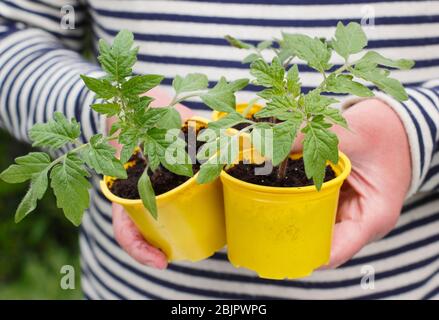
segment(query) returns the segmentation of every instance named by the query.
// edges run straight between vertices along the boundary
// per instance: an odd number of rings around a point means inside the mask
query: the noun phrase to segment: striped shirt
[[[140,50],[135,72],[165,74],[164,89],[169,90],[174,75],[200,71],[207,74],[213,85],[224,74],[229,80],[248,76],[246,66],[239,63],[245,53],[230,47],[223,38],[226,33],[253,43],[281,35],[280,31],[305,33],[314,36],[331,37],[337,21],[359,21],[368,15],[366,31],[370,40],[368,46],[391,58],[408,58],[416,61],[415,69],[408,71],[394,71],[395,76],[408,86],[409,102],[399,103],[384,95],[379,95],[397,112],[404,124],[409,140],[412,158],[412,181],[408,199],[396,227],[384,238],[367,246],[346,264],[335,270],[320,271],[305,279],[286,281],[261,280],[248,270],[235,269],[228,263],[225,250],[200,263],[173,262],[165,272],[136,264],[117,244],[112,231],[111,206],[99,191],[98,178],[94,176],[91,207],[82,224],[80,237],[82,269],[82,286],[85,296],[92,299],[119,299],[278,298],[298,299],[401,298],[439,298],[439,198],[437,193],[439,178],[439,1],[355,0],[218,0],[199,1],[115,0],[0,0],[0,125],[19,139],[28,141],[27,131],[34,123],[47,121],[56,109],[76,119],[84,125],[83,140],[100,131],[101,118],[89,109],[94,95],[86,89],[78,74],[97,76],[104,74],[95,63],[85,60],[80,53],[90,44],[95,52],[97,39],[102,38],[110,41],[122,27],[133,31]],[[318,74],[304,64],[299,65],[305,89],[313,88],[319,79]],[[61,6],[71,5],[63,9],[75,11],[75,29],[61,28]],[[361,287],[362,276],[374,269],[374,287]],[[247,101],[254,93],[255,88],[251,86],[238,96],[239,101]],[[204,106],[196,99],[186,104],[202,113]]]

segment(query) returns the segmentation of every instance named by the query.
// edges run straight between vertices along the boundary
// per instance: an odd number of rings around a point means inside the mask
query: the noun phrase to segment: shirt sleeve
[[[411,156],[412,170],[412,174],[411,185],[407,197],[419,192],[427,192],[439,189],[439,80],[433,80],[416,87],[412,86],[406,88],[409,97],[408,101],[400,102],[387,95],[382,92],[375,92],[376,97],[382,100],[394,110],[400,118],[405,128],[409,143]],[[362,99],[347,99],[343,104],[343,109]]]
[[[0,4],[0,126],[20,140],[28,141],[28,130],[36,123],[49,121],[55,111],[62,112],[67,118],[74,118],[82,124],[82,141],[86,141],[94,134],[101,130],[103,119],[88,106],[93,103],[94,94],[87,89],[80,78],[80,74],[84,74],[98,78],[104,74],[97,65],[86,61],[80,53],[85,45],[86,31],[86,13],[81,1],[69,1],[68,12],[74,16],[74,25],[62,26],[61,22],[63,15],[60,7],[53,5],[54,1],[32,1],[18,0],[14,1],[2,0]]]

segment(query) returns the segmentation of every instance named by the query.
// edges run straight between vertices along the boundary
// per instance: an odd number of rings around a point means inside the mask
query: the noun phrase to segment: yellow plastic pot
[[[226,243],[223,201],[221,185],[219,180],[209,184],[197,185],[196,175],[183,184],[167,192],[156,197],[159,218],[155,220],[143,205],[141,200],[134,200],[124,199],[112,194],[108,187],[114,178],[105,176],[101,184],[102,193],[111,201],[122,205],[147,241],[154,246],[160,248],[167,256],[169,262],[185,260],[194,262],[207,258],[223,247]],[[197,116],[192,119],[206,124],[208,121]]]
[[[226,228],[229,260],[236,267],[244,267],[254,271],[261,277],[271,279],[300,278],[309,275],[317,268],[329,262],[332,232],[335,221],[340,189],[344,181],[350,173],[351,167],[350,160],[341,152],[338,165],[330,164],[336,174],[336,178],[324,183],[320,191],[313,186],[287,188],[262,186],[244,182],[231,176],[225,170],[221,174],[221,179],[223,186],[226,220]]]
[[[212,120],[215,121],[223,117],[228,113],[225,112],[213,111],[212,114]],[[247,116],[251,116],[256,113],[262,109],[262,106],[258,104],[254,104],[252,107],[252,109],[248,112]],[[241,113],[245,110],[248,105],[248,103],[239,103],[241,104],[237,104],[235,108],[237,112]]]

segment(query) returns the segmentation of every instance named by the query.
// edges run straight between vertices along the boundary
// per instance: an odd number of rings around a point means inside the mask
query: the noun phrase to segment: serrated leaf
[[[250,74],[256,78],[255,82],[259,85],[266,87],[270,87],[283,88],[283,83],[285,71],[278,58],[274,58],[271,64],[269,64],[262,59],[260,59],[253,61],[250,67]]]
[[[372,91],[361,83],[352,80],[352,76],[342,74],[338,75],[332,74],[327,78],[324,91],[327,92],[346,94],[351,94],[362,97],[370,97],[374,95]]]
[[[280,120],[285,120],[291,118],[292,114],[297,108],[297,102],[293,99],[289,97],[285,96],[274,96],[271,101],[267,103],[267,105],[254,115],[257,118],[275,117]]]
[[[176,93],[179,94],[184,92],[188,92],[202,90],[206,89],[208,86],[208,79],[206,75],[198,73],[192,73],[182,77],[177,75],[174,79],[172,85]]]
[[[346,59],[352,54],[360,52],[367,44],[367,39],[366,35],[362,29],[360,24],[355,22],[351,22],[345,26],[342,22],[338,22],[335,34],[335,38],[331,43],[332,46],[337,53],[341,56]]]
[[[123,83],[121,89],[123,94],[128,97],[133,96],[137,96],[146,92],[159,85],[164,78],[164,77],[160,75],[155,75],[150,74],[146,75],[137,75],[131,78],[127,81]]]
[[[139,194],[141,198],[142,202],[146,209],[150,212],[151,216],[156,220],[158,216],[157,207],[154,189],[153,190],[152,184],[146,170],[145,170],[139,179],[137,187],[138,187]]]
[[[121,30],[116,36],[111,47],[105,40],[99,40],[99,54],[98,59],[102,67],[108,73],[108,79],[112,81],[123,82],[125,78],[132,74],[132,67],[137,60],[137,56],[138,48],[131,49],[134,43],[134,35],[129,31],[125,30]]]
[[[91,105],[91,108],[97,112],[101,114],[103,114],[107,116],[113,116],[117,115],[120,111],[120,106],[116,103],[97,103],[99,104],[95,104]]]
[[[319,94],[317,91],[310,91],[309,93],[304,96],[303,101],[304,106],[307,113],[314,114],[318,114],[322,112],[325,108],[332,104],[339,102],[337,99]]]
[[[48,121],[47,123],[41,124],[37,124],[32,127],[29,132],[30,138],[33,142],[33,146],[38,147],[48,147],[52,149],[57,149],[63,146],[68,143],[73,142],[80,136],[80,126],[78,122],[74,119],[69,122],[61,112],[55,112],[53,120]]]
[[[23,219],[36,208],[38,200],[42,199],[47,189],[48,185],[48,173],[49,167],[47,167],[38,173],[35,173],[32,177],[30,187],[26,194],[20,203],[16,211],[15,216],[15,222],[18,223]]]
[[[120,154],[120,159],[119,159],[122,164],[125,164],[130,159],[133,154],[135,149],[138,145],[137,141],[136,139],[133,143],[129,144],[124,144],[122,147]]]
[[[219,176],[224,166],[225,165],[221,164],[210,163],[207,162],[202,165],[201,165],[200,169],[196,178],[197,183],[202,184],[204,184],[212,182],[216,180]]]
[[[83,162],[76,154],[67,154],[63,162],[54,166],[50,175],[51,181],[51,185],[57,200],[57,207],[62,209],[65,215],[74,225],[78,226],[81,222],[84,211],[89,207],[89,194],[88,190],[92,186],[86,178],[90,176],[83,166]]]
[[[167,129],[177,129],[181,128],[182,122],[181,116],[180,114],[175,108],[171,107],[166,107],[168,108],[162,108],[164,111],[160,118],[157,122],[156,124],[158,128]]]
[[[193,173],[192,164],[188,163],[171,163],[164,161],[162,161],[162,165],[168,170],[178,175],[190,177],[194,176],[193,175]],[[189,157],[186,158],[189,159]]]
[[[88,89],[92,90],[91,91],[96,93],[99,98],[104,98],[102,99],[108,100],[114,97],[118,94],[117,88],[112,85],[111,82],[105,79],[98,79],[86,76],[87,75],[80,75],[80,76],[84,82]]]
[[[303,156],[306,174],[308,178],[313,180],[317,190],[320,190],[324,180],[325,174],[326,163],[328,160],[335,164],[338,164],[338,139],[336,135],[329,130],[330,125],[326,124],[322,118],[318,118],[309,123],[302,131],[306,134],[303,143]]]
[[[374,64],[405,70],[411,69],[414,65],[414,61],[407,59],[401,59],[393,60],[385,57],[374,51],[369,51],[356,63],[359,64]]]
[[[366,69],[364,65],[357,65],[350,71],[357,77],[371,82],[375,85],[380,89],[393,97],[399,101],[405,101],[409,98],[402,84],[398,80],[388,77],[389,71],[384,69],[378,68],[373,68],[367,67]]]
[[[214,130],[225,129],[230,128],[242,122],[246,121],[246,120],[240,113],[236,112],[232,112],[216,121],[209,122],[208,127],[210,129]]]
[[[225,38],[231,46],[241,49],[249,49],[254,48],[254,46],[250,44],[237,39],[229,35],[226,35]]]
[[[256,60],[261,58],[260,55],[259,55],[255,53],[252,53],[248,55],[242,60],[243,65],[244,64],[246,64],[251,63]]]
[[[325,116],[325,117],[330,119],[330,121],[341,126],[345,128],[348,128],[348,124],[345,118],[342,116],[341,111],[335,108],[329,107],[326,108],[321,111],[321,115]]]
[[[167,136],[167,130],[163,129],[153,128],[147,132],[145,143],[145,151],[148,157],[149,165],[153,172],[158,166],[158,160],[166,169],[179,175],[189,176],[193,176],[192,168],[190,164],[190,159],[185,150],[186,142],[177,136]],[[166,160],[166,151],[168,154],[177,154],[177,159],[174,159],[178,165]],[[174,140],[170,141],[172,137]]]
[[[46,153],[40,152],[32,152],[27,155],[15,159],[16,164],[10,166],[0,174],[0,179],[8,183],[21,183],[25,181],[30,180],[34,175],[39,173],[46,169],[50,165],[51,161],[50,157]]]
[[[301,85],[299,76],[298,67],[297,65],[293,65],[288,71],[286,76],[287,84],[286,82],[288,92],[291,93],[294,97],[298,97],[300,95],[301,89]]]
[[[283,38],[282,45],[292,51],[294,55],[307,62],[310,67],[320,72],[322,72],[331,68],[329,62],[331,55],[331,51],[327,44],[321,41],[317,38],[312,38],[306,35],[298,34],[290,34],[284,33]]]
[[[260,122],[256,124],[255,128],[252,130],[250,134],[252,146],[263,156],[272,157],[273,139],[273,130],[271,126],[267,123]]]
[[[97,173],[122,179],[127,179],[127,174],[122,163],[115,156],[116,149],[108,144],[108,143],[102,134],[98,134],[91,137],[88,147],[83,150],[81,154],[83,158],[87,165],[94,169]]]
[[[293,120],[289,120],[276,125],[273,128],[273,147],[271,148],[273,151],[272,162],[274,166],[278,165],[289,156],[292,147],[296,136],[302,122],[300,118]]]
[[[235,111],[235,106],[236,102],[233,87],[228,83],[224,77],[221,77],[216,86],[211,89],[206,93],[200,96],[203,102],[212,109],[217,111],[230,113]]]

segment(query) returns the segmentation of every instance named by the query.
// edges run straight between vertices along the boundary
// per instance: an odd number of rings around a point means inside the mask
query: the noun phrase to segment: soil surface
[[[272,172],[268,175],[255,175],[255,168],[264,166],[264,164],[245,164],[241,162],[227,170],[227,173],[236,178],[249,183],[266,186],[279,187],[300,187],[313,185],[313,181],[307,178],[305,172],[303,159],[301,158],[296,160],[289,159],[285,179],[278,181],[277,177],[278,167],[273,168]],[[331,167],[327,165],[324,182],[328,181],[336,177],[335,173]]]
[[[252,114],[252,116],[246,118],[255,122],[270,122],[271,119],[266,117],[262,118],[255,118]],[[237,130],[241,130],[245,128],[251,124],[248,123],[240,123],[232,127],[233,128]],[[282,122],[280,120],[276,119],[276,123]]]
[[[127,199],[141,199],[137,188],[137,184],[147,164],[145,160],[138,154],[134,154],[129,161],[136,161],[135,165],[127,169],[128,179],[119,179],[115,180],[110,188],[111,192],[119,197]],[[150,178],[155,194],[158,195],[165,193],[177,187],[187,181],[190,178],[186,176],[181,176],[171,172],[162,166],[160,165],[157,170],[154,171],[148,170],[148,174]],[[195,146],[191,145],[187,145],[186,150],[187,151],[192,148],[196,147],[196,151],[201,147],[204,142],[197,141]],[[185,140],[188,141],[188,131],[187,127],[183,127],[182,130]],[[193,170],[194,174],[199,171],[200,164],[197,162],[193,164]],[[189,154],[197,154],[189,152]]]

